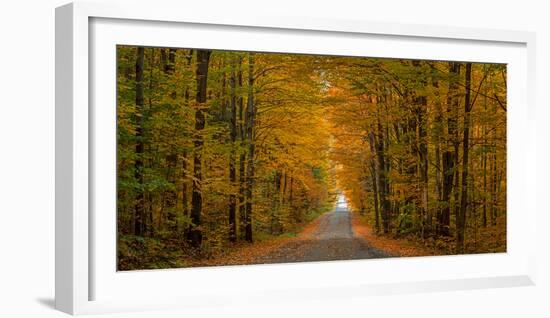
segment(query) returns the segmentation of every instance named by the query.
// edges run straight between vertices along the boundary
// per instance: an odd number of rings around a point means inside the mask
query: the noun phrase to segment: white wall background
[[[54,8],[67,2],[62,0],[12,0],[3,2],[0,12],[0,260],[0,317],[61,317],[65,315],[53,310],[54,282]],[[239,0],[223,1],[215,0],[189,1],[190,6],[197,10],[218,10],[229,13],[233,10],[245,10],[249,12],[275,12],[296,16],[345,19],[365,19],[379,21],[537,31],[537,62],[538,152],[536,160],[541,163],[538,169],[539,248],[540,254],[537,287],[372,297],[333,301],[298,303],[281,305],[194,309],[190,311],[170,311],[111,315],[114,317],[180,317],[184,316],[219,317],[298,317],[390,316],[413,317],[546,317],[550,316],[550,277],[548,273],[550,266],[550,237],[545,229],[550,223],[544,200],[550,175],[548,168],[541,164],[549,162],[550,112],[547,106],[547,90],[550,86],[550,21],[545,1],[433,0],[359,0],[317,1],[295,0],[252,1]],[[150,1],[153,5],[162,5],[160,0]]]

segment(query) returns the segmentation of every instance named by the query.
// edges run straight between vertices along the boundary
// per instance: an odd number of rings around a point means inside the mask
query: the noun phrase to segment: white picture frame
[[[72,314],[97,313],[246,302],[273,302],[424,291],[438,291],[532,285],[536,280],[535,222],[536,218],[535,199],[536,167],[530,160],[535,154],[535,105],[534,101],[535,61],[535,34],[528,32],[489,30],[362,21],[301,19],[278,15],[264,16],[242,14],[210,15],[190,10],[187,4],[155,7],[141,4],[129,6],[112,0],[109,4],[73,3],[56,9],[56,309]],[[117,273],[114,262],[114,215],[92,213],[99,206],[112,207],[112,200],[102,200],[113,191],[112,175],[113,141],[115,79],[113,73],[114,44],[131,44],[185,47],[186,43],[171,40],[182,28],[198,34],[209,33],[205,43],[195,42],[190,45],[229,49],[277,51],[303,53],[337,54],[347,47],[347,54],[363,56],[369,47],[371,56],[384,57],[451,59],[509,63],[508,173],[509,195],[508,253],[496,254],[292,264],[238,266]],[[253,37],[258,39],[232,47],[222,39]],[[197,287],[199,292],[188,293],[169,286],[181,283]],[[329,40],[337,44],[332,51],[323,44]],[[397,49],[404,43],[408,43],[407,53]],[[100,237],[94,234],[99,228],[107,234]],[[146,291],[136,293],[136,282]],[[374,51],[376,43],[385,43],[378,51]],[[108,106],[94,107],[98,102]],[[324,280],[316,279],[321,272]],[[157,290],[164,285],[164,293]]]

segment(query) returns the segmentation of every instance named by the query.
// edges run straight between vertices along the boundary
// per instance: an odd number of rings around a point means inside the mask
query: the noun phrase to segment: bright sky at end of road
[[[340,194],[338,195],[337,208],[342,208],[346,209],[347,207],[347,201],[344,195],[342,194]]]

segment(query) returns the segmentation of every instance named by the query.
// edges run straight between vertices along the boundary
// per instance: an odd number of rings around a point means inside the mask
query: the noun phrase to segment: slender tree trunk
[[[202,193],[202,148],[204,143],[202,133],[205,126],[205,116],[203,108],[207,98],[207,80],[209,60],[211,51],[207,50],[197,50],[197,64],[196,71],[197,91],[196,96],[197,108],[195,112],[195,131],[194,146],[193,173],[192,204],[191,219],[193,226],[189,233],[188,238],[192,247],[200,247],[202,240],[201,219],[203,198]]]
[[[282,175],[281,171],[275,170],[274,178],[273,195],[273,200],[274,208],[271,209],[270,232],[270,234],[279,234],[278,223],[278,213],[280,213],[280,208]]]
[[[483,147],[482,158],[483,180],[483,190],[482,203],[483,205],[482,224],[484,228],[487,227],[487,150],[488,146],[487,135],[487,125],[483,122],[482,134],[483,132]],[[485,89],[484,104],[484,108],[485,114],[487,111],[487,93]]]
[[[459,155],[460,141],[458,125],[456,130],[455,128],[453,139],[454,157],[455,166],[454,164],[454,178],[453,195],[454,199],[453,203],[453,207],[455,219],[455,225],[456,231],[455,236],[457,236],[459,226],[460,200],[460,182],[459,159],[460,159]],[[459,100],[460,99],[456,98],[454,104],[453,111],[456,122],[458,122],[459,114]],[[460,68],[461,64],[457,62],[455,64],[458,68],[459,72],[456,74],[459,75],[460,73]],[[457,83],[459,82],[458,75],[455,82]]]
[[[359,214],[360,216],[364,216],[365,214],[365,208],[366,210],[365,206],[364,199],[361,194],[361,197],[359,199]]]
[[[470,112],[471,108],[470,101],[471,91],[470,93],[471,83],[471,73],[472,63],[466,63],[465,86],[466,88],[464,105],[464,112],[463,145],[462,179],[461,197],[459,217],[457,224],[458,225],[457,234],[457,253],[464,253],[464,239],[466,223],[466,213],[468,205],[468,185],[469,151],[469,140],[470,118]]]
[[[441,202],[443,206],[438,221],[438,234],[444,236],[450,236],[450,230],[451,195],[453,191],[453,186],[455,181],[456,165],[458,158],[458,145],[456,140],[457,124],[456,110],[458,109],[458,99],[455,95],[457,90],[457,85],[456,81],[460,71],[460,63],[449,62],[449,75],[450,73],[447,101],[447,141],[444,153],[442,158],[443,172],[442,193]]]
[[[379,181],[378,180],[377,165],[375,160],[372,160],[370,172],[371,172],[371,176],[373,187],[373,203],[374,207],[375,225],[375,229],[376,233],[380,233],[379,206],[379,199],[378,201],[379,195],[378,185]],[[374,149],[371,145],[371,150],[375,150]]]
[[[421,208],[422,238],[425,238],[427,232],[431,231],[431,225],[428,221],[430,220],[428,206],[428,158],[427,135],[427,96],[416,96],[414,100],[418,125],[418,146],[419,168],[419,178],[421,190]],[[413,61],[413,65],[417,68],[422,68],[420,61]],[[421,80],[422,85],[427,85],[427,80]],[[420,71],[418,71],[419,77],[422,78],[424,74]]]
[[[171,146],[171,148],[166,156],[166,180],[172,184],[176,184],[176,173],[178,156],[174,146]],[[163,194],[162,207],[159,213],[158,224],[157,229],[161,230],[163,226],[164,216],[164,211],[165,207],[171,208],[175,206],[177,199],[177,190],[166,190]],[[172,77],[175,71],[175,67],[176,49],[167,49],[168,53],[165,53],[165,49],[161,49],[161,58],[164,54],[163,63],[163,70],[166,77]],[[177,96],[176,90],[175,89],[170,92],[170,103],[175,103]],[[171,79],[166,80],[171,82]],[[176,108],[172,105],[170,106],[174,108]],[[177,135],[173,137],[176,139]],[[152,65],[151,70],[152,72]]]
[[[370,138],[371,142],[375,145],[376,149],[377,166],[378,186],[378,191],[381,207],[381,213],[383,232],[385,233],[389,233],[390,229],[389,219],[390,215],[390,203],[387,197],[388,192],[386,169],[386,162],[384,150],[384,143],[382,135],[383,133],[381,123],[377,123],[379,137],[374,136],[374,134],[370,134]]]
[[[494,147],[492,155],[491,166],[492,171],[491,182],[491,202],[492,200],[491,209],[491,223],[493,226],[496,225],[496,220],[497,212],[496,214],[497,200],[497,169],[496,146],[496,142],[494,142],[493,147]],[[494,133],[493,135],[494,139],[496,137]]]
[[[230,183],[232,190],[229,199],[229,239],[232,243],[236,241],[237,229],[236,216],[237,196],[233,190],[236,185],[236,159],[237,125],[237,107],[236,84],[235,62],[233,57],[231,64],[231,71],[229,83],[230,85],[230,96],[231,118],[231,129],[230,133],[231,143],[231,148],[229,164],[229,171]]]
[[[443,196],[443,183],[441,157],[441,147],[444,123],[443,118],[444,118],[439,88],[439,83],[437,80],[433,80],[432,85],[434,89],[436,114],[435,118],[434,127],[436,131],[435,144],[435,182],[438,206],[437,206],[435,218],[436,218],[436,223],[435,227],[432,227],[432,231],[435,236],[439,236],[440,226],[439,222],[441,219],[442,211],[442,207],[445,203],[442,198]]]
[[[441,171],[442,166],[441,163],[441,143],[439,137],[438,138],[435,145],[435,164],[436,174],[435,178],[438,206],[436,212],[436,220],[437,224],[436,224],[434,233],[437,237],[439,235],[440,227],[439,221],[441,220],[442,210],[442,205],[446,203],[442,200],[443,194],[442,184],[443,184],[442,176]]]
[[[254,53],[249,53],[248,60],[248,88],[247,111],[247,131],[248,153],[246,181],[247,181],[246,191],[245,233],[245,240],[249,242],[253,242],[252,229],[252,219],[253,207],[252,200],[254,181],[254,156],[255,148],[254,135],[255,113],[256,113],[254,101]]]
[[[188,151],[184,150],[182,154],[182,205],[183,209],[182,214],[187,217],[190,217],[189,203],[188,190],[189,186],[188,177]],[[190,93],[190,87],[186,83],[184,91],[184,107],[189,107]],[[193,50],[189,50],[185,57],[187,62],[187,67],[191,70],[191,65],[193,54]],[[191,226],[187,223],[183,230],[183,238],[188,237]]]
[[[405,173],[412,184],[416,179],[418,187],[414,188],[410,187],[408,191],[406,191],[404,205],[409,207],[414,206],[416,211],[420,211],[420,223],[423,228],[424,224],[421,199],[422,197],[419,193],[421,193],[422,187],[420,183],[420,166],[418,130],[419,126],[417,110],[413,109],[412,113],[407,115],[404,125],[404,141],[407,146],[408,154],[411,158],[417,159],[412,162],[406,162],[406,166]],[[404,102],[412,102],[413,106],[416,104],[416,97],[409,101],[408,94]],[[397,227],[400,228],[401,224]]]
[[[145,227],[144,206],[145,204],[143,182],[143,154],[144,150],[143,131],[143,119],[144,95],[144,88],[143,84],[144,78],[143,74],[144,62],[144,47],[138,47],[135,68],[135,94],[136,114],[137,112],[136,121],[135,136],[136,140],[135,151],[135,156],[136,154],[134,176],[140,186],[135,199],[134,216],[134,235],[139,236],[143,236],[145,232]]]
[[[244,147],[246,141],[245,112],[244,99],[240,94],[238,98],[239,118],[238,131],[240,143],[239,152],[239,193],[238,197],[239,201],[238,205],[239,207],[239,237],[243,239],[245,238],[246,228],[246,200],[245,196],[246,186],[246,150]],[[238,67],[238,86],[241,90],[243,86],[242,59],[239,56]]]
[[[226,89],[227,83],[227,76],[225,71],[222,72],[221,89],[220,97],[221,103],[221,112],[220,116],[222,121],[226,121],[228,118],[228,114],[227,110],[228,106]],[[221,63],[220,67],[221,69],[225,69],[225,59],[220,62]],[[230,117],[233,114],[229,114]],[[231,67],[233,67],[232,64]]]
[[[501,182],[504,176],[504,171],[499,169],[497,181],[496,193],[495,200],[496,198],[495,205],[495,222],[499,215],[498,197],[499,197],[502,190],[502,182]]]
[[[182,155],[182,180],[183,178],[182,185],[182,209],[183,209],[182,213],[185,217],[189,215],[189,206],[188,193],[187,172],[187,166],[188,166],[187,162],[187,158],[188,156],[187,151],[184,151]],[[185,228],[184,229],[184,237],[187,236],[188,227],[187,227]]]
[[[497,192],[498,176],[497,153],[497,127],[494,127],[492,133],[491,152],[490,156],[491,160],[490,164],[491,176],[490,186],[491,188],[491,206],[490,213],[491,225],[494,226],[497,224],[497,209],[498,199]],[[497,106],[493,102],[493,113],[497,112]]]
[[[245,239],[246,227],[246,195],[245,197],[246,191],[246,152],[242,149],[239,158],[239,193],[238,197],[239,201],[239,230],[240,234],[239,235],[240,239]]]
[[[301,218],[300,217],[298,212],[297,214],[297,209],[294,208],[294,187],[293,182],[294,184],[294,179],[292,175],[290,176],[289,193],[288,206],[289,206],[295,222],[297,223],[301,222]]]
[[[474,250],[478,249],[477,248],[477,238],[478,228],[477,207],[477,203],[476,198],[475,191],[471,191],[470,199],[472,203],[471,212],[471,218],[473,218],[474,222]],[[474,188],[475,181],[473,177],[474,176],[470,176],[470,186],[473,190]]]
[[[287,185],[287,175],[286,171],[283,171],[283,179],[282,190],[281,201],[281,205],[283,205],[285,204],[285,200]]]

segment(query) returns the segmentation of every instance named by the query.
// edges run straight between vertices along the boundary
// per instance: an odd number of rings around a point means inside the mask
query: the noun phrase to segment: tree
[[[245,216],[245,240],[249,242],[253,242],[252,229],[252,217],[253,209],[252,198],[254,182],[254,160],[255,153],[254,130],[256,111],[254,101],[254,53],[248,53],[248,88],[246,124],[246,136],[248,144],[248,155],[246,177],[247,181],[245,195],[246,195]]]
[[[438,235],[450,236],[450,215],[451,207],[450,200],[453,189],[456,162],[458,161],[458,142],[456,138],[457,125],[456,110],[458,107],[458,97],[456,97],[457,85],[456,81],[460,70],[460,63],[449,62],[449,73],[446,116],[447,114],[447,140],[443,154],[443,178],[441,203],[442,207],[438,219]]]
[[[193,224],[193,228],[189,232],[189,237],[190,242],[193,247],[200,247],[202,240],[202,232],[200,228],[203,199],[201,187],[202,177],[202,155],[203,137],[201,134],[205,127],[205,122],[204,105],[207,100],[207,81],[209,60],[211,52],[210,50],[197,50],[196,83],[197,81],[196,99],[197,107],[195,113],[195,131],[193,169],[193,176],[194,178],[192,192],[192,203],[191,220]]]
[[[236,59],[234,56],[231,62],[230,87],[231,122],[231,127],[230,136],[232,145],[229,162],[229,175],[231,187],[234,188],[237,182],[236,169],[236,160],[237,132],[238,128],[237,117],[237,96],[236,87],[237,83],[236,64]],[[237,203],[237,195],[232,191],[229,198],[229,239],[231,242],[235,242],[237,238],[237,225],[236,221]]]
[[[136,157],[135,162],[135,178],[142,189],[143,186],[143,161],[142,157],[144,149],[143,138],[143,129],[142,124],[143,118],[144,96],[143,74],[144,60],[144,47],[137,47],[136,52],[137,56],[135,66],[135,94],[136,116],[136,122],[135,137],[136,141],[135,150]],[[140,236],[144,234],[145,231],[144,192],[139,190],[135,200],[134,233],[134,235]]]
[[[457,252],[461,254],[464,250],[464,237],[466,221],[466,212],[468,201],[468,181],[469,159],[469,145],[470,113],[472,105],[470,104],[471,90],[471,79],[472,63],[466,63],[465,78],[465,89],[464,112],[463,144],[462,175],[461,199],[460,206],[460,211],[457,222]]]

